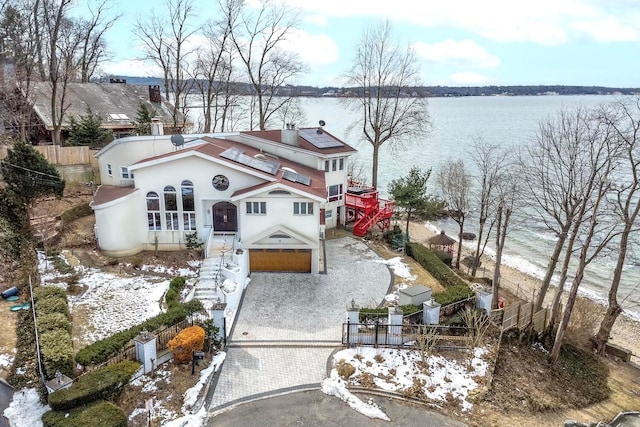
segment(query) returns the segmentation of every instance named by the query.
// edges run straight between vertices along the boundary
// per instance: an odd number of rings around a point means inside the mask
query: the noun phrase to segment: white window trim
[[[305,216],[314,215],[313,208],[313,203],[311,202],[293,202],[294,215],[301,216]]]
[[[249,215],[266,215],[267,211],[266,206],[266,202],[259,202],[255,201],[253,202],[246,202],[245,208],[246,210],[246,214]]]

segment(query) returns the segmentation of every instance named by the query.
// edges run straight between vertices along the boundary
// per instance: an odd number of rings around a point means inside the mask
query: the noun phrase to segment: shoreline
[[[541,280],[526,273],[501,263],[501,289],[505,289],[516,297],[532,302],[541,286]],[[635,358],[640,358],[640,322],[623,312],[617,319],[611,333],[612,337],[608,342],[632,351]],[[410,235],[412,240],[428,246],[427,240],[437,233],[429,223],[412,221],[409,228]],[[493,260],[484,254],[481,259],[482,264],[478,271],[476,277],[492,277],[495,264]],[[598,307],[598,324],[606,310],[606,306],[601,301],[591,298],[583,293],[579,293],[579,296],[585,298],[594,303],[594,306]],[[550,305],[557,287],[551,285],[545,297],[545,305]],[[462,251],[462,256],[471,255],[473,251],[463,246]],[[566,298],[566,290],[563,294],[563,302]],[[456,243],[454,251],[458,248]]]

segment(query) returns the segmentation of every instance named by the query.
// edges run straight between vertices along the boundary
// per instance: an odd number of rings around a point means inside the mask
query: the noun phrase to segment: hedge
[[[62,313],[65,317],[69,317],[69,310],[67,300],[54,296],[47,298],[42,298],[38,301],[36,301],[36,312],[38,317],[45,315],[58,313]]]
[[[76,206],[66,211],[61,215],[62,225],[64,226],[80,218],[91,215],[93,214],[93,210],[88,203],[84,203]]]
[[[181,290],[183,289],[186,282],[186,278],[179,276],[171,280],[169,285],[169,289],[165,295],[165,301],[168,309],[172,308],[180,303],[180,298],[179,298]]]
[[[359,321],[362,322],[372,317],[384,317],[388,315],[388,307],[382,307],[380,308],[361,308],[359,312]],[[407,315],[415,313],[421,311],[423,307],[415,305],[408,304],[406,305],[397,306],[403,311],[403,315]]]
[[[128,343],[145,329],[148,331],[153,331],[165,326],[171,326],[183,320],[189,315],[203,309],[201,302],[197,300],[193,300],[188,303],[182,304],[177,304],[167,311],[147,320],[124,331],[119,332],[109,337],[94,343],[80,350],[76,355],[76,361],[84,366],[92,365],[103,363],[126,347]]]
[[[64,412],[50,411],[42,415],[43,427],[127,427],[127,418],[123,410],[112,403],[103,400],[99,400],[84,407],[74,409],[69,412],[63,411]]]
[[[446,288],[444,292],[437,293],[433,295],[434,300],[440,304],[447,305],[470,297],[474,294],[466,282],[454,273],[438,256],[435,252],[418,243],[408,242],[405,247],[406,253],[418,262],[422,266],[441,284]]]
[[[56,370],[72,378],[74,364],[73,343],[70,335],[66,330],[58,329],[44,333],[39,336],[41,355],[46,378],[50,379],[55,378]]]
[[[34,290],[33,295],[36,302],[40,301],[38,300],[53,298],[55,297],[63,299],[66,301],[67,295],[64,289],[58,287],[52,286],[37,286]]]
[[[59,312],[53,313],[47,313],[42,315],[38,315],[37,322],[38,332],[41,334],[59,329],[65,330],[70,334],[72,330],[72,326],[70,321],[68,317],[63,313]]]
[[[85,405],[99,399],[113,399],[118,397],[118,395],[129,381],[133,375],[140,367],[140,363],[126,360],[122,362],[102,367],[81,376],[72,386],[67,389],[56,391],[48,395],[48,402],[51,408],[55,411],[63,411]]]

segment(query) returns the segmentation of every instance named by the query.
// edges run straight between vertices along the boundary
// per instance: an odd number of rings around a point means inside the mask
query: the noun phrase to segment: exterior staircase
[[[227,235],[213,235],[208,239],[207,246],[205,250],[205,258],[201,265],[199,275],[199,280],[194,293],[194,298],[204,301],[214,301],[219,300],[219,295],[217,291],[224,279],[221,274],[221,270],[226,260],[229,260],[234,247],[234,235],[229,234]]]

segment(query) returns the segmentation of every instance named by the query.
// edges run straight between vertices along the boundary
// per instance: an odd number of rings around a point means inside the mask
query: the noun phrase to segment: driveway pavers
[[[281,391],[320,385],[327,372],[327,361],[332,351],[340,346],[342,325],[346,317],[346,309],[353,299],[359,306],[377,306],[389,290],[391,283],[391,273],[380,257],[363,242],[353,238],[348,237],[326,241],[327,274],[253,273],[231,334],[226,360],[216,381],[212,399],[209,405],[209,413],[214,414],[224,408],[234,404]]]

